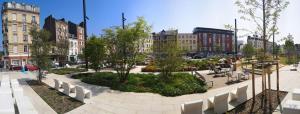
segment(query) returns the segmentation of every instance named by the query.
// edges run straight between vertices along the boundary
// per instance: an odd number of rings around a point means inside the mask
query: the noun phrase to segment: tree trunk
[[[42,75],[40,67],[38,70],[38,77],[37,77],[40,84],[42,83]]]

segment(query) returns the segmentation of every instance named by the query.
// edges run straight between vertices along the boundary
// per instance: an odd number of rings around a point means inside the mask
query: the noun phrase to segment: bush
[[[160,71],[156,66],[152,65],[149,65],[147,66],[143,68],[142,67],[142,72],[160,72]]]
[[[63,68],[59,69],[54,69],[50,70],[50,73],[52,73],[60,75],[70,74],[73,73],[83,72],[87,71],[85,69],[73,68]]]
[[[117,74],[109,72],[98,72],[98,73],[91,74],[93,73],[79,74],[72,77],[74,78],[78,78],[82,80],[82,82],[95,85],[104,86],[110,87],[111,89],[118,90],[126,92],[147,92],[156,93],[160,94],[164,96],[176,96],[195,93],[199,93],[206,92],[207,88],[204,82],[198,79],[190,74],[186,73],[178,73],[173,75],[171,80],[167,82],[162,81],[162,80],[159,75],[149,74],[130,74],[129,77],[128,81],[125,83],[120,83]]]

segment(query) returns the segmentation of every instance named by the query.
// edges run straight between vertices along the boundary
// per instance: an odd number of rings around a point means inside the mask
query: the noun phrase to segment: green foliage
[[[97,72],[103,65],[106,55],[105,43],[103,39],[97,38],[96,36],[92,36],[86,43],[87,44],[84,50],[84,54],[86,55],[88,59],[91,64],[90,67],[94,69]]]
[[[63,68],[59,69],[52,69],[48,72],[60,75],[64,75],[74,73],[82,72],[86,72],[86,69],[71,68]]]
[[[45,30],[40,30],[39,32],[36,28],[32,28],[34,29],[30,30],[30,34],[32,38],[32,44],[30,46],[32,60],[34,65],[38,66],[39,69],[38,80],[41,82],[42,75],[41,70],[45,70],[49,68],[50,64],[49,54],[50,48],[50,41],[49,43],[50,34],[49,32]]]
[[[245,58],[246,56],[247,59],[251,59],[254,54],[255,54],[255,50],[253,46],[251,44],[247,44],[242,48],[242,52]]]
[[[295,50],[296,52],[294,43],[293,38],[291,35],[288,35],[285,41],[284,47],[286,54],[287,58],[286,61],[287,59],[286,63],[289,64],[294,64],[296,60],[295,55]]]
[[[139,17],[136,22],[126,25],[125,29],[122,29],[122,27],[114,27],[107,29],[104,30],[104,37],[106,41],[107,45],[106,45],[109,52],[110,57],[109,55],[108,62],[112,63],[112,67],[116,70],[120,80],[120,82],[126,82],[128,78],[130,69],[134,68],[133,67],[136,63],[139,49],[139,45],[141,41],[145,38],[147,38],[150,33],[150,31],[151,27],[149,26],[145,20],[146,19]]]
[[[136,64],[140,65],[144,65],[145,63],[145,58],[146,60],[147,55],[142,53],[138,53],[136,59]]]
[[[155,57],[155,65],[160,69],[162,78],[166,81],[170,80],[172,77],[172,72],[175,72],[179,70],[181,65],[182,64],[184,60],[181,55],[182,55],[182,53],[180,49],[179,50],[178,45],[176,41],[176,40],[171,41],[170,39],[169,41],[164,43],[161,45],[160,46],[159,52]],[[175,37],[172,39],[176,39],[177,33],[176,31],[176,35],[170,36],[171,37]]]
[[[279,19],[282,12],[286,9],[289,4],[290,3],[286,0],[265,0],[265,2],[263,5],[263,0],[236,0],[235,4],[237,5],[238,9],[238,13],[241,15],[240,18],[242,20],[253,23],[254,27],[239,29],[246,32],[246,34],[254,34],[258,33],[260,37],[261,36],[266,37],[263,39],[269,39],[272,37],[273,33],[278,34],[279,34],[279,29],[277,26],[278,19]],[[265,12],[265,16],[263,18],[262,12]],[[255,28],[252,31],[251,28]],[[262,7],[265,6],[265,8]],[[266,24],[265,25],[265,26],[262,25]]]
[[[85,76],[78,77],[76,77],[81,79],[85,83],[97,85],[110,87],[111,89],[123,91],[128,92],[147,92],[156,93],[160,94],[164,96],[177,96],[181,95],[206,92],[207,88],[204,82],[189,74],[185,73],[180,73],[174,74],[172,79],[168,82],[161,80],[159,75],[149,74],[130,74],[128,81],[125,83],[120,83],[117,74],[108,72],[97,72],[99,73],[91,74],[85,74]]]

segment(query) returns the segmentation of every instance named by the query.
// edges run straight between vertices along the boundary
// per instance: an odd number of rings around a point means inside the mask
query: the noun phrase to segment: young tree
[[[125,29],[122,29],[122,27],[114,27],[107,29],[104,30],[104,38],[106,39],[107,47],[109,51],[110,56],[108,61],[112,64],[112,67],[116,70],[121,82],[126,82],[129,76],[129,73],[136,63],[139,49],[138,48],[139,45],[142,40],[141,39],[147,38],[150,33],[151,25],[150,27],[144,19],[145,18],[139,17],[135,23],[129,24],[125,26]]]
[[[176,41],[169,41],[161,45],[159,52],[160,53],[155,56],[155,62],[160,69],[161,71],[161,76],[163,80],[168,81],[172,78],[172,72],[177,72],[183,62],[182,54],[177,45],[178,45]]]
[[[40,71],[47,69],[50,64],[49,52],[50,50],[50,41],[49,43],[50,34],[49,32],[45,30],[41,30],[39,31],[35,28],[31,30],[30,29],[30,34],[32,37],[32,44],[30,48],[31,48],[31,53],[33,64],[37,66],[38,68],[38,79],[41,84],[42,75],[42,72]]]
[[[294,63],[294,57],[293,59],[295,51],[295,47],[293,39],[293,36],[292,35],[288,35],[285,39],[287,39],[285,41],[284,48],[286,53],[287,59],[287,64],[291,64]]]
[[[255,53],[255,51],[254,47],[250,44],[246,44],[242,49],[243,56],[246,57],[247,60],[250,60]]]
[[[97,72],[103,65],[105,57],[106,57],[105,46],[104,40],[96,37],[97,36],[91,36],[93,37],[89,38],[86,44],[87,44],[84,50],[84,54],[86,55],[88,59],[91,63],[90,67],[94,69]]]
[[[63,65],[66,60],[69,52],[69,44],[70,44],[68,39],[59,39],[59,41],[55,43],[56,46],[55,55],[57,55],[60,66],[62,63]]]
[[[243,16],[239,17],[243,20],[247,21],[252,22],[255,26],[254,30],[246,29],[245,30],[250,34],[254,34],[258,33],[263,39],[263,64],[265,63],[266,49],[266,45],[267,41],[271,38],[272,34],[277,34],[279,33],[277,25],[277,22],[283,10],[288,6],[289,2],[285,0],[237,0],[235,3],[239,8],[238,12]],[[266,84],[263,82],[266,82],[266,77],[263,73],[262,78],[262,87],[263,95],[265,94]],[[253,91],[253,97],[255,97],[255,91]],[[255,87],[254,85],[253,88]]]

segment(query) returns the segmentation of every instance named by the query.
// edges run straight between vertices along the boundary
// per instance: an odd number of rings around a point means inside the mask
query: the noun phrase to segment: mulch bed
[[[279,90],[278,95],[276,90],[271,90],[270,95],[271,93],[271,106],[269,105],[270,101],[270,100],[268,97],[269,93],[267,89],[265,92],[266,93],[264,98],[262,93],[257,94],[255,98],[255,102],[253,104],[253,98],[239,105],[235,108],[227,112],[226,114],[272,114],[274,111],[278,106],[284,98],[284,97],[289,93],[284,91],[280,91]]]
[[[62,114],[70,111],[84,104],[84,103],[81,102],[60,92],[52,88],[44,83],[40,84],[35,80],[30,80],[26,82],[31,86],[31,87],[46,103],[54,110],[59,114]]]

